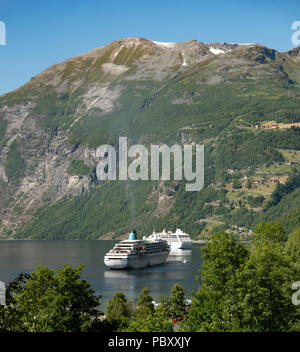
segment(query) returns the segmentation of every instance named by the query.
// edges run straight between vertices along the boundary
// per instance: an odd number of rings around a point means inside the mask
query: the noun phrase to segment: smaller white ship
[[[167,233],[164,229],[163,231],[159,233],[154,232],[146,239],[152,239],[152,240],[157,239],[166,240],[170,247],[171,247],[171,251],[173,251],[179,249],[191,249],[192,245],[192,242],[190,236],[182,231],[181,229],[177,229],[176,232],[168,231]]]

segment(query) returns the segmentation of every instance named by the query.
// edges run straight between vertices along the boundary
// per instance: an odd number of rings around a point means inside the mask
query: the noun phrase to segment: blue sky
[[[300,21],[300,0],[248,0],[217,0],[213,1],[191,0],[153,0],[147,1],[139,0],[0,0],[0,20],[6,24],[7,38],[7,46],[0,46],[0,95],[17,88],[27,82],[32,77],[53,64],[103,45],[117,39],[132,36],[139,36],[154,40],[173,42],[194,39],[205,42],[226,42],[245,43],[254,42],[263,44],[280,51],[285,51],[293,47],[291,40],[292,33],[291,26],[294,21]]]

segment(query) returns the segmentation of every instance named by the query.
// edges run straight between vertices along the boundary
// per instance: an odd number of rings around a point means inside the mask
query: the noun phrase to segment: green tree
[[[286,254],[290,256],[293,262],[297,264],[297,266],[300,266],[300,229],[297,229],[291,234],[289,236],[285,246]]]
[[[275,242],[282,243],[282,244],[286,241],[287,237],[286,233],[282,227],[279,223],[269,222],[271,223],[266,223],[262,221],[255,227],[254,234],[254,240],[256,241],[260,241]]]
[[[210,240],[202,250],[202,254],[203,264],[200,271],[200,284],[204,284],[208,286],[214,286],[218,289],[221,289],[239,266],[244,263],[248,255],[248,250],[236,240],[232,233],[218,232],[212,235]]]
[[[172,318],[183,318],[186,314],[186,307],[184,297],[184,288],[177,283],[172,287],[171,294],[169,302],[169,311]]]
[[[297,270],[297,280],[294,281],[298,281],[300,276],[300,229],[296,229],[293,233],[289,235],[288,239],[285,245],[285,251],[286,255],[290,258],[295,265],[295,269]],[[300,332],[300,308],[298,305],[297,311],[298,317],[297,315],[297,320],[294,326],[294,330],[298,332]]]
[[[80,278],[83,267],[73,268],[68,265],[56,272],[44,266],[38,266],[35,271],[28,276],[21,276],[8,287],[8,305],[2,309],[1,316],[2,320],[1,323],[7,330],[14,331],[41,332],[65,332],[88,331],[93,330],[100,320],[100,313],[96,308],[99,306],[101,297],[95,295],[88,282]]]
[[[27,282],[30,277],[30,275],[26,273],[20,273],[17,278],[14,279],[8,286],[6,292],[6,306],[0,306],[0,331],[26,331],[26,329],[20,322],[21,314],[16,305],[15,296],[21,293],[25,283]]]
[[[128,327],[125,331],[132,332],[172,332],[173,330],[171,322],[168,316],[168,304],[163,304],[159,305],[155,310],[153,303],[153,299],[150,295],[150,291],[148,287],[145,287],[139,296],[134,314],[133,314]]]
[[[148,311],[152,313],[155,311],[153,303],[153,299],[150,295],[150,291],[148,287],[144,287],[142,291],[138,298],[138,300],[136,306],[136,313],[143,313],[144,311]]]
[[[159,305],[152,314],[149,309],[144,312],[147,314],[137,314],[130,322],[129,327],[124,331],[129,332],[172,332],[173,330],[172,324],[170,320],[167,315],[167,307],[163,305]]]
[[[296,320],[296,308],[291,302],[292,291],[291,286],[295,280],[296,275],[290,260],[282,254],[282,245],[275,243],[269,243],[265,242],[257,245],[250,255],[249,259],[235,274],[227,284],[223,309],[224,330],[229,331],[249,331],[260,332],[283,331],[290,331]]]
[[[112,325],[114,330],[123,330],[128,326],[130,318],[132,314],[132,311],[131,302],[128,301],[125,296],[124,293],[120,292],[116,292],[114,296],[109,302],[106,311],[106,318],[108,322]]]
[[[192,304],[184,330],[189,331],[258,331],[262,332],[277,331],[294,331],[297,320],[297,308],[291,303],[292,289],[292,284],[297,278],[295,267],[291,259],[284,251],[284,244],[285,233],[278,224],[269,224],[261,223],[258,227],[250,247],[250,251],[244,248],[245,252],[236,244],[231,245],[224,235],[218,234],[213,236],[213,240],[203,249],[204,255],[203,273],[201,281],[202,285],[192,299]]]
[[[142,291],[139,297],[137,302],[135,311],[131,319],[128,328],[124,331],[131,332],[172,332],[173,330],[171,322],[168,316],[168,304],[163,304],[159,305],[156,309],[152,303],[153,299],[150,295],[149,287],[145,287]]]
[[[246,260],[248,256],[248,251],[245,247],[238,243],[232,234],[217,232],[211,236],[211,241],[209,241],[203,249],[203,264],[200,273],[199,281],[200,287],[193,297],[187,321],[184,324],[184,331],[224,331],[224,324],[222,316],[225,296],[224,295],[226,285],[236,271]]]

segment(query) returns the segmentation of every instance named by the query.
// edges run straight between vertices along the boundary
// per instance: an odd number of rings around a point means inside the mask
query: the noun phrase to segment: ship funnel
[[[129,234],[129,238],[127,239],[132,240],[136,240],[136,231],[134,230]]]

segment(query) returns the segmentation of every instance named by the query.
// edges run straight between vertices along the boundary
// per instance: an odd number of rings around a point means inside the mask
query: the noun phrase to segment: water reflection
[[[181,262],[184,264],[185,264],[192,261],[192,250],[190,249],[173,249],[170,253],[167,259],[167,262],[178,261],[176,262]]]
[[[128,279],[131,275],[131,277],[133,276],[132,274],[130,275],[130,272],[133,270],[113,270],[107,269],[109,270],[104,271],[104,279],[109,279],[107,280],[114,279],[123,279],[127,278]]]

